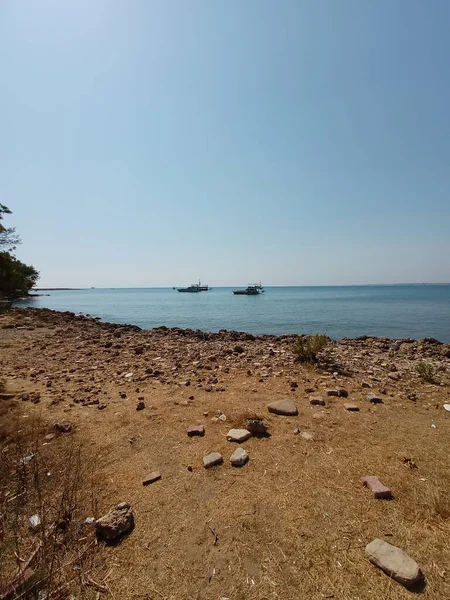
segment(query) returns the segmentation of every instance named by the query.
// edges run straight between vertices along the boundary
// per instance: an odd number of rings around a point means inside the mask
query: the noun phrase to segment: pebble
[[[293,432],[295,434],[293,435],[297,435],[300,434],[300,430],[299,428],[295,428]]]
[[[41,524],[42,526],[41,520],[38,514],[33,514],[29,519],[29,525],[30,529],[33,533],[37,533],[41,528]]]
[[[344,403],[344,408],[348,411],[352,412],[356,412],[360,410],[358,406],[356,404],[348,403]]]
[[[403,550],[380,539],[375,539],[367,545],[365,549],[366,554],[371,562],[376,566],[383,570],[389,576],[406,587],[409,587],[419,582],[423,581],[424,577],[417,563],[407,554]]]
[[[281,400],[270,403],[267,407],[270,413],[273,413],[278,415],[289,416],[294,416],[298,415],[298,410],[294,403],[290,400]]]
[[[130,504],[124,502],[119,504],[102,517],[95,522],[96,534],[98,539],[111,542],[116,540],[130,532],[134,527],[134,516]]]
[[[140,411],[144,409],[145,408],[145,404],[144,401],[140,400],[141,401],[138,401],[136,408],[137,411]]]
[[[249,458],[249,456],[245,449],[241,447],[238,447],[233,453],[230,458],[230,461],[233,467],[240,467],[244,465],[248,462]]]
[[[203,464],[205,468],[210,468],[214,466],[219,465],[223,463],[223,459],[222,455],[218,452],[211,452],[211,453],[204,457],[203,460]]]
[[[146,486],[151,484],[163,478],[160,472],[156,471],[154,471],[144,478],[143,483],[142,481],[143,486]]]
[[[245,429],[232,429],[228,432],[227,436],[227,440],[231,442],[236,442],[240,443],[245,441],[249,439],[252,435],[251,432]]]
[[[309,401],[311,405],[316,405],[325,406],[326,404],[325,400],[321,397],[317,396],[319,397],[311,397],[310,396]]]
[[[204,436],[205,432],[205,429],[203,425],[190,425],[187,430],[187,434],[189,437],[200,436]]]
[[[373,393],[366,395],[366,399],[373,404],[376,404],[383,403],[383,401],[380,397]]]
[[[392,495],[391,490],[380,482],[379,478],[376,476],[367,476],[360,479],[363,485],[371,490],[375,499],[391,499]]]

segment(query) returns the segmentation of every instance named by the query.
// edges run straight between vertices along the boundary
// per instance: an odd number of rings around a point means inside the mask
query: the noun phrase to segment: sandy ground
[[[122,500],[132,504],[136,523],[134,531],[116,547],[98,547],[103,566],[94,577],[107,585],[107,594],[116,599],[222,599],[407,599],[414,595],[368,562],[363,548],[377,536],[405,550],[418,562],[427,579],[422,598],[450,599],[450,463],[449,458],[450,414],[442,406],[450,400],[450,346],[432,341],[361,339],[330,343],[319,368],[294,363],[292,336],[256,338],[230,331],[204,337],[200,332],[161,329],[148,332],[45,310],[24,309],[0,316],[0,365],[7,391],[15,397],[0,401],[23,419],[39,417],[49,432],[54,421],[71,421],[74,432],[47,444],[56,448],[70,439],[84,444],[103,484],[96,490],[97,517]],[[241,426],[248,415],[262,416],[269,425],[270,438],[251,438],[242,444],[249,454],[249,463],[238,470],[228,460],[236,446],[225,438],[231,426]],[[393,501],[375,500],[359,480],[366,475],[376,475],[393,491]],[[267,403],[286,398],[293,400],[300,411],[296,418],[269,414]],[[202,457],[214,450],[224,455],[224,465],[208,470],[202,467]],[[435,383],[423,382],[414,369],[423,360],[434,366]],[[187,438],[186,427],[202,423],[207,431],[204,437]],[[145,488],[141,480],[154,469],[160,471],[163,479]],[[349,398],[327,396],[327,389],[345,388]],[[328,407],[310,406],[309,397],[321,395]],[[380,395],[384,402],[374,406],[365,398],[370,392]],[[343,408],[344,401],[357,404],[361,411],[350,413]],[[139,397],[144,399],[145,410],[135,410]]]

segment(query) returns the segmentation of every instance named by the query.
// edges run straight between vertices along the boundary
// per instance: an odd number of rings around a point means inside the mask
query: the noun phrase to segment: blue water
[[[256,334],[325,333],[334,339],[367,335],[406,338],[434,337],[445,342],[450,342],[450,285],[412,285],[384,286],[301,287],[267,287],[264,296],[234,296],[231,288],[216,288],[206,292],[188,294],[161,288],[121,289],[103,289],[45,292],[51,294],[20,302],[21,305],[74,311],[101,317],[104,321],[135,324],[147,329],[161,325],[215,331],[222,329],[245,331]]]

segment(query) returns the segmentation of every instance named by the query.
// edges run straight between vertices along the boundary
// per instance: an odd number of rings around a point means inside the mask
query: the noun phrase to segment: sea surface
[[[159,325],[215,331],[222,329],[244,331],[256,334],[324,333],[335,339],[363,335],[421,339],[425,337],[433,337],[445,342],[450,342],[450,285],[400,285],[311,287],[266,287],[266,294],[255,296],[234,296],[231,288],[214,288],[207,292],[193,293],[180,293],[170,288],[92,289],[40,292],[47,295],[22,301],[17,305],[49,308],[97,316],[108,322],[135,324],[148,330]]]

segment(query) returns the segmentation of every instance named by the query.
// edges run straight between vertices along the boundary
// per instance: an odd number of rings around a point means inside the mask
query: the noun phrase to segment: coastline
[[[1,424],[39,422],[36,451],[59,454],[76,442],[88,450],[102,484],[97,491],[94,513],[80,511],[76,518],[98,517],[120,502],[130,502],[136,516],[135,530],[116,548],[95,546],[102,565],[91,575],[96,582],[115,565],[108,585],[115,597],[134,598],[148,594],[149,581],[167,597],[210,599],[238,590],[250,590],[249,600],[271,596],[275,580],[279,597],[296,598],[300,588],[305,596],[367,597],[369,587],[374,597],[404,598],[404,593],[366,562],[363,545],[388,533],[390,542],[411,552],[420,564],[436,597],[445,597],[446,582],[435,573],[435,566],[450,562],[446,507],[450,418],[443,405],[450,402],[450,346],[428,338],[420,341],[362,337],[332,341],[317,366],[297,363],[292,348],[296,336],[252,335],[244,332],[224,331],[207,335],[200,331],[162,328],[143,330],[136,326],[107,323],[91,317],[47,309],[17,308],[0,315],[0,367],[5,383]],[[251,438],[243,444],[251,459],[241,470],[230,466],[230,454],[238,447],[226,439],[230,428],[241,428],[249,415],[265,418],[271,435]],[[393,502],[376,501],[359,481],[368,474],[378,475],[394,492]],[[288,399],[298,408],[298,415],[279,416],[268,411],[268,403]],[[205,470],[202,458],[214,450],[224,455],[224,465]],[[433,365],[436,382],[423,381],[415,369],[422,361]],[[70,434],[48,438],[54,423],[70,423]],[[204,426],[205,436],[191,438],[185,433],[189,426]],[[162,478],[149,487],[142,485],[147,475],[158,470]],[[357,405],[358,412],[347,411],[345,403]],[[379,404],[367,400],[371,393],[382,400]],[[0,452],[9,439],[0,436]],[[84,497],[90,494],[86,479]]]

